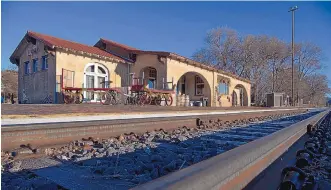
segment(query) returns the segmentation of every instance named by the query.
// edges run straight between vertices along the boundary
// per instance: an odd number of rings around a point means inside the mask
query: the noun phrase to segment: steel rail
[[[238,190],[243,188],[274,161],[286,151],[302,136],[306,133],[307,127],[309,125],[315,125],[331,111],[329,109],[322,112],[317,115],[297,123],[274,133],[238,147],[224,153],[181,170],[159,178],[142,185],[133,188],[134,190],[147,189],[151,190],[155,189],[159,190],[163,189],[200,190],[220,189],[225,190]]]

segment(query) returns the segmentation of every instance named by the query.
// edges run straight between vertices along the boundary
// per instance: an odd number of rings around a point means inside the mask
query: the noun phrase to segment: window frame
[[[24,63],[24,74],[26,75],[30,74],[30,64],[29,66],[30,62],[31,61],[27,61],[25,62]]]
[[[220,81],[218,84],[218,93],[222,95],[229,95],[229,83],[228,82]],[[222,85],[221,87],[220,89],[220,85]],[[221,88],[222,90],[223,91],[220,90]]]
[[[43,57],[42,55],[42,70],[47,70],[48,68],[48,55],[44,55]]]
[[[32,64],[32,68],[33,66],[32,71],[34,73],[38,72],[38,58],[34,58],[36,59],[33,59]]]
[[[196,75],[195,78],[195,96],[204,96],[204,92],[203,94],[204,84],[205,85],[203,80],[200,76]],[[198,94],[197,91],[198,89],[202,89],[202,90],[201,94]],[[201,88],[199,88],[197,87],[201,85],[203,85],[203,87]]]

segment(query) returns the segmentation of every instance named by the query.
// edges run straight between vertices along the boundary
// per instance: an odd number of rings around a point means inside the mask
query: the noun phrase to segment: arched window
[[[86,65],[84,75],[84,88],[109,88],[109,86],[107,82],[104,82],[109,80],[109,76],[108,71],[106,67],[98,63],[90,63]],[[85,92],[84,95],[86,99],[93,101],[98,101],[96,100],[100,97],[96,96],[93,92]]]

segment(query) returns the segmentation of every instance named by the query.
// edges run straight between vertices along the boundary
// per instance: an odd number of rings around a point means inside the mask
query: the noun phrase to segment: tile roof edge
[[[71,49],[75,51],[79,51],[80,50],[75,50],[71,48],[64,47],[53,44],[44,39],[39,39],[41,38],[35,35],[43,35],[48,37],[57,38],[55,39],[66,41],[75,44],[86,46],[89,48],[96,48],[100,50],[101,51],[104,51],[100,49],[94,46],[92,46],[85,44],[64,39],[53,36],[52,36],[45,34],[40,33],[28,30],[27,33],[28,36],[31,36],[38,39],[39,40],[45,43],[53,48],[55,47],[63,49]],[[105,52],[111,55],[113,57],[108,57],[109,58],[118,60],[119,61],[126,62],[128,61],[118,56],[114,55],[113,54],[106,51],[103,52]],[[82,51],[83,52],[96,55],[103,57],[107,57],[107,56],[100,55],[93,53]]]
[[[110,43],[116,46],[124,49],[128,51],[132,51],[139,50],[139,49],[129,46],[125,44],[123,44],[110,40],[104,38],[100,38],[99,42],[100,40],[103,41],[105,43]]]

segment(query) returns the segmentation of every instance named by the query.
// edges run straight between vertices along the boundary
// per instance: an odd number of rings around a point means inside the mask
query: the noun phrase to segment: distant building
[[[18,66],[19,77],[18,82],[18,98],[20,103],[43,103],[45,99],[51,98],[53,103],[61,103],[61,86],[68,87],[99,88],[108,87],[101,81],[112,81],[110,87],[127,87],[131,85],[133,78],[141,78],[142,82],[149,88],[162,89],[170,89],[174,88],[175,93],[189,95],[190,100],[197,101],[203,97],[208,98],[208,106],[218,107],[243,106],[250,106],[251,83],[247,80],[234,75],[194,61],[188,58],[179,55],[175,53],[158,51],[148,51],[140,50],[102,38],[93,46],[89,46],[34,32],[28,31],[11,56],[10,61]],[[91,92],[84,92],[84,97],[92,101],[97,101],[98,97]],[[170,85],[169,81],[173,81],[173,86]],[[173,106],[177,105],[174,101]]]

